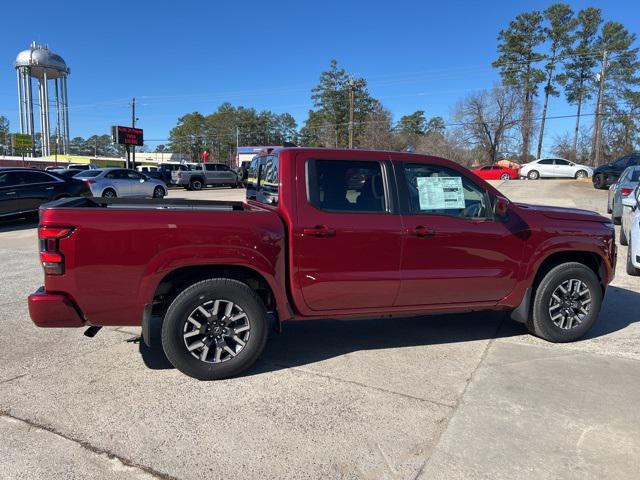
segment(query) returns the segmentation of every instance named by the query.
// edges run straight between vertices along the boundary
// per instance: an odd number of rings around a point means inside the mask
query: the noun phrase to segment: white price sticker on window
[[[461,209],[465,208],[464,194],[461,177],[417,177],[417,184],[419,195],[419,205],[421,210]]]

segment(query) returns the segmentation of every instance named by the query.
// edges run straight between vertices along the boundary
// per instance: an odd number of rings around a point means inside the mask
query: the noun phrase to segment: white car
[[[640,276],[640,186],[636,186],[633,194],[622,199],[622,215],[621,220],[620,243],[623,245],[628,245],[628,250],[626,264],[626,270],[629,275]]]
[[[591,177],[594,169],[588,166],[575,163],[565,159],[553,157],[539,159],[522,165],[519,171],[519,176],[527,178],[531,180],[536,180],[540,178],[573,178],[577,179]]]

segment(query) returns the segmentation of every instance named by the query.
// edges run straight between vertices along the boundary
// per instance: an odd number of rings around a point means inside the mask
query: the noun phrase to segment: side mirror
[[[507,198],[498,195],[495,197],[493,213],[496,218],[505,219],[507,214],[510,202]]]

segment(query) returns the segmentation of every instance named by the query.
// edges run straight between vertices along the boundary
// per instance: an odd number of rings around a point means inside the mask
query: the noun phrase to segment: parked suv
[[[172,182],[189,190],[200,190],[206,186],[210,185],[217,186],[229,186],[235,189],[240,182],[238,175],[228,166],[224,164],[214,163],[194,164],[189,171],[178,170],[172,172]]]
[[[616,182],[624,170],[628,167],[638,165],[640,164],[640,153],[635,153],[619,158],[609,164],[598,166],[593,173],[593,184],[595,189],[605,189]]]
[[[540,178],[587,178],[593,174],[593,169],[588,166],[575,163],[565,159],[555,158],[544,158],[533,161],[523,165],[520,169],[519,173],[520,177],[525,177],[531,180],[536,180]]]

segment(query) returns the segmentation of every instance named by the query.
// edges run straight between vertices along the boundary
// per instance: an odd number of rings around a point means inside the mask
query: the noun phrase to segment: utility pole
[[[349,113],[348,136],[348,148],[351,149],[353,148],[353,141],[354,119],[354,108],[355,82],[353,78],[350,78],[348,82],[349,90]]]
[[[135,128],[136,121],[135,106],[136,101],[134,96],[132,99],[132,127]],[[132,166],[131,168],[135,170],[136,167],[135,162],[135,145],[132,145]]]
[[[594,133],[592,145],[594,164],[594,166],[598,166],[600,163],[601,137],[602,133],[601,118],[602,100],[604,88],[607,65],[607,58],[608,54],[607,49],[603,51],[602,65],[599,81],[599,85],[594,123]]]
[[[239,139],[240,131],[238,125],[236,128],[236,157],[235,166],[239,166]]]

